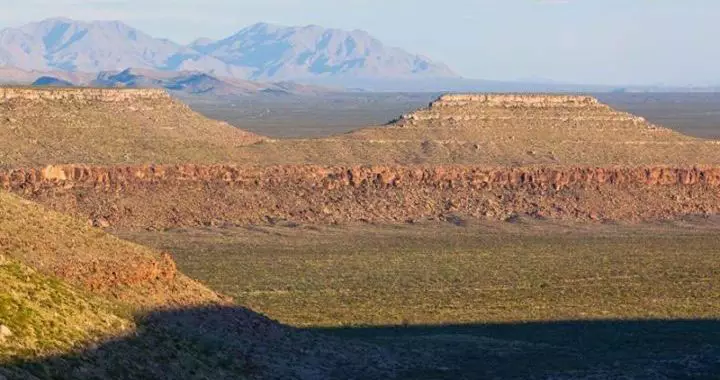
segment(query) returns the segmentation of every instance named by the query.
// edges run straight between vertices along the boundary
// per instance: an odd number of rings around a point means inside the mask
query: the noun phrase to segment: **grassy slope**
[[[71,349],[81,342],[89,342],[108,336],[116,336],[134,327],[134,323],[127,319],[117,315],[112,304],[80,291],[59,280],[42,275],[26,266],[16,262],[0,258],[0,282],[2,286],[0,293],[0,322],[10,328],[14,335],[4,341],[0,341],[0,361],[19,356],[44,356]]]
[[[0,342],[0,374],[13,378],[32,378],[30,374],[23,370],[3,370],[2,366],[19,359],[33,359],[45,357],[96,343],[108,338],[122,336],[132,331],[134,324],[131,320],[117,315],[112,305],[75,289],[59,280],[44,276],[22,264],[0,257],[0,323],[8,326],[14,335]]]
[[[142,307],[153,307],[161,305],[183,305],[214,302],[220,300],[215,293],[175,271],[174,263],[156,251],[120,240],[69,216],[47,210],[39,206],[0,191],[0,254],[19,261],[44,273],[64,279],[72,284],[130,305]]]
[[[242,379],[248,371],[247,363],[222,352],[200,350],[197,341],[159,326],[154,328],[138,325],[132,318],[124,317],[124,308],[101,299],[94,295],[78,290],[59,280],[45,276],[17,262],[3,259],[0,265],[0,323],[9,327],[14,335],[0,342],[0,378],[13,380],[48,379],[126,379],[149,378],[184,379],[191,373],[198,378]]]
[[[658,164],[677,165],[720,164],[717,142],[702,141],[666,131],[650,129],[646,123],[604,107],[531,109],[518,108],[448,107],[439,111],[440,119],[419,120],[415,124],[361,129],[353,133],[320,139],[261,140],[258,136],[203,117],[178,101],[158,100],[113,103],[31,102],[17,100],[0,105],[0,167],[35,166],[69,163],[104,164],[152,163],[233,163],[262,165],[298,163],[327,164],[473,164],[502,165],[643,165]],[[433,116],[435,111],[419,110],[416,114]]]
[[[291,139],[270,141],[240,148],[246,162],[283,164],[289,163],[340,164],[467,164],[496,166],[575,165],[603,166],[608,165],[711,165],[720,163],[716,142],[691,138],[669,130],[656,128],[641,120],[601,105],[583,108],[563,107],[536,108],[518,107],[485,107],[481,105],[468,105],[422,109],[413,114],[425,119],[410,121],[405,120],[386,126],[361,129],[351,133],[323,139]]]

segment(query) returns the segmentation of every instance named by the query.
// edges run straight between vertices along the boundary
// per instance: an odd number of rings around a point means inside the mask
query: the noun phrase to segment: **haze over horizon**
[[[351,0],[339,11],[331,0],[248,0],[244,1],[212,0],[200,2],[192,0],[141,2],[137,0],[61,0],[57,1],[29,0],[22,3],[0,0],[4,12],[0,17],[0,29],[55,17],[65,17],[78,20],[119,20],[153,35],[185,44],[198,37],[223,38],[251,24],[265,22],[286,25],[318,25],[349,30],[359,29],[367,31],[384,42],[447,64],[456,72],[467,78],[614,85],[720,85],[720,48],[710,47],[708,36],[717,34],[720,29],[713,16],[720,12],[720,3],[707,0],[695,0],[681,3],[669,0],[627,2],[618,0],[599,1],[517,0],[503,2],[487,0],[447,0],[441,5],[409,0],[396,0],[389,4],[378,0]]]

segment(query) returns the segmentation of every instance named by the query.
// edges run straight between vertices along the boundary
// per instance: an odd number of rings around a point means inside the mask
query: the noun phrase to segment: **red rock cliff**
[[[0,172],[0,187],[57,209],[125,228],[167,227],[231,223],[274,222],[280,220],[320,223],[375,222],[402,222],[427,218],[442,218],[450,214],[473,218],[502,219],[514,214],[556,218],[630,220],[668,219],[690,214],[710,214],[720,211],[720,167],[584,168],[531,168],[497,169],[482,167],[442,166],[357,166],[351,167],[283,166],[263,167],[178,165],[174,166],[123,166],[109,167],[57,166],[40,169],[20,169]]]

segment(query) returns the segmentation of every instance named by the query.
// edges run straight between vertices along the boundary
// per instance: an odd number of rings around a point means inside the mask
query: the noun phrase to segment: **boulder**
[[[11,337],[14,335],[12,331],[6,325],[0,324],[0,342],[4,342],[7,338]]]

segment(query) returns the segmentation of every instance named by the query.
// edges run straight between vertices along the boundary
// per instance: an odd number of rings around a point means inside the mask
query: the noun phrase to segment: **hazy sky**
[[[329,27],[366,30],[386,43],[442,61],[465,77],[503,80],[536,79],[597,84],[720,84],[720,1],[714,0],[229,0],[0,0],[0,27],[15,26],[49,17],[62,16],[79,19],[119,19],[156,37],[165,37],[183,43],[200,36],[215,38],[225,37],[248,25],[261,21],[290,25],[316,24]]]

